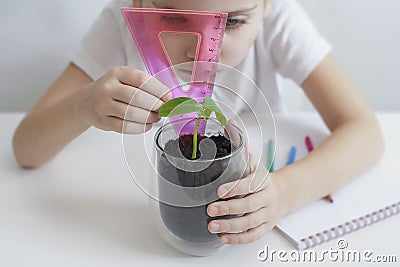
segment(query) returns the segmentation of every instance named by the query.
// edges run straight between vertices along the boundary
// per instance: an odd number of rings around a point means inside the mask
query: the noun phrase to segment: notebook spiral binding
[[[345,235],[383,220],[384,219],[400,213],[400,202],[394,204],[379,210],[340,225],[333,227],[330,229],[305,238],[300,241],[299,249],[302,250],[308,249],[320,244]]]

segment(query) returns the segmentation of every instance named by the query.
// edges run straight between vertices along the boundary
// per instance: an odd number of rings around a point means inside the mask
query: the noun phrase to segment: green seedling
[[[205,98],[202,105],[201,105],[194,99],[186,97],[178,97],[180,98],[175,98],[167,102],[162,105],[159,111],[159,115],[162,117],[172,117],[195,112],[198,113],[194,129],[193,138],[193,146],[192,159],[196,159],[197,151],[197,144],[198,130],[199,124],[201,119],[208,120],[212,114],[214,112],[218,121],[222,126],[226,126],[226,118],[220,109],[213,100],[209,97]]]

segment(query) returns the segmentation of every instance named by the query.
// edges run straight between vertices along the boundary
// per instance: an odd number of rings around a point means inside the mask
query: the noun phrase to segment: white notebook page
[[[299,210],[285,216],[278,222],[277,227],[288,237],[291,242],[296,241],[297,244],[300,240],[340,225],[392,205],[400,201],[400,161],[398,166],[389,165],[393,161],[383,159],[379,164],[355,180],[338,191],[332,194],[334,201],[333,205],[324,199],[318,200]],[[291,146],[296,146],[297,151],[296,161],[308,154],[304,140],[307,135],[311,137],[315,147],[328,137],[329,131],[324,125],[321,119],[311,116],[307,118],[294,116],[289,119],[279,115],[275,116],[276,132],[276,137],[270,123],[269,128],[263,129],[264,136],[263,147],[264,152],[268,150],[268,141],[273,138],[276,143],[275,170],[285,166]],[[262,162],[267,163],[267,153],[263,153],[263,157]],[[257,140],[253,140],[252,145],[258,148]],[[252,131],[257,131],[257,129],[250,129],[250,136]]]

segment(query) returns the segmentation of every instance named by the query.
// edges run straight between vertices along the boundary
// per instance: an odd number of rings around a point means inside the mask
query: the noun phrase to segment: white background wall
[[[109,0],[0,0],[0,111],[11,111],[28,110],[49,87],[67,65],[70,54],[78,44],[82,36],[88,29],[95,18]]]
[[[375,110],[383,111],[400,110],[400,1],[396,0],[297,0],[305,9],[320,31],[333,46],[333,55],[336,60],[349,75],[359,88]],[[299,90],[294,90],[292,84],[288,82],[287,98],[294,94],[300,95]],[[302,102],[294,102],[294,107],[301,107]]]
[[[109,0],[70,0],[66,1],[48,0],[0,0],[0,111],[11,111],[28,110],[52,83],[68,63],[69,56],[102,8]],[[400,110],[400,15],[400,0],[299,0],[322,33],[334,47],[333,54],[335,58],[355,82],[376,110]],[[292,104],[292,109],[307,108],[303,101],[299,101],[302,97],[301,91],[288,81],[285,96]]]

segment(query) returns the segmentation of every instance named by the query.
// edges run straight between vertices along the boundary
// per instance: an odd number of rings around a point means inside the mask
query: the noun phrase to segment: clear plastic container
[[[210,233],[208,229],[208,224],[213,218],[209,217],[206,211],[208,204],[220,200],[216,192],[219,186],[225,183],[239,180],[245,176],[248,156],[246,142],[242,131],[236,126],[228,122],[224,129],[217,120],[211,119],[207,121],[205,137],[218,136],[224,136],[230,140],[230,154],[219,158],[216,156],[217,150],[214,142],[207,138],[201,141],[199,145],[199,151],[204,152],[198,160],[190,160],[171,152],[171,147],[178,146],[178,136],[172,124],[168,123],[163,126],[156,132],[154,140],[154,163],[156,172],[152,190],[152,197],[150,203],[152,218],[162,238],[176,249],[184,253],[197,256],[205,256],[214,254],[223,247],[218,235]],[[214,218],[227,218],[227,216]]]

